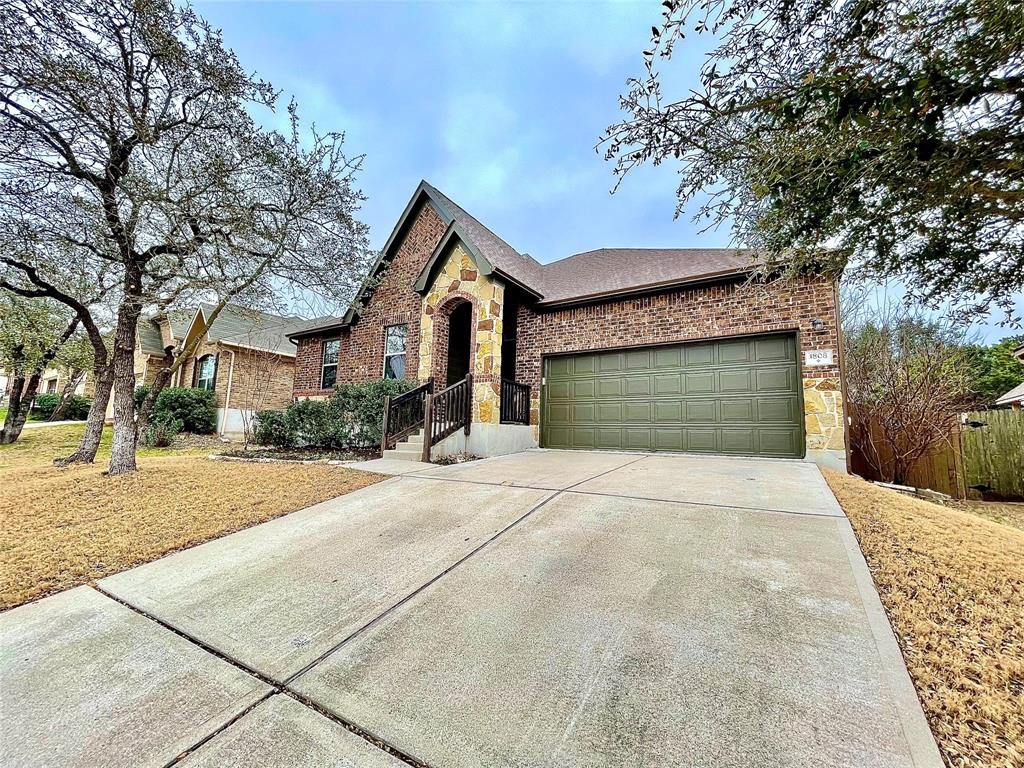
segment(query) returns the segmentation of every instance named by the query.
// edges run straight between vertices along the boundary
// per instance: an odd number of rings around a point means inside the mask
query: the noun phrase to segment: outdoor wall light
[[[811,319],[811,328],[815,331],[821,331],[824,329],[825,325],[824,321],[820,319]]]

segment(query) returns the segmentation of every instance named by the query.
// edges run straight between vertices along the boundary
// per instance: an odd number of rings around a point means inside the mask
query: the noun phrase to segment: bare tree
[[[363,198],[353,184],[362,159],[345,156],[342,133],[300,133],[295,103],[289,105],[287,132],[264,131],[250,114],[250,107],[273,108],[278,96],[269,84],[247,73],[216,32],[189,7],[165,0],[12,0],[0,7],[0,228],[17,233],[26,246],[13,254],[0,254],[0,286],[25,296],[48,297],[75,310],[94,345],[98,414],[113,385],[114,434],[110,475],[136,470],[137,416],[134,398],[134,353],[138,323],[143,311],[162,311],[202,299],[267,306],[286,304],[294,295],[312,291],[343,303],[353,294],[369,259],[365,226],[354,217]],[[62,278],[69,270],[107,286],[117,303],[108,346],[98,318],[80,293],[67,289]],[[93,461],[101,427],[92,420],[74,460]],[[141,411],[143,424],[159,391],[169,381],[178,361],[170,356]]]
[[[852,447],[861,454],[883,480],[904,484],[914,464],[954,433],[961,412],[971,406],[973,377],[970,362],[969,327],[907,303],[886,298],[881,290],[873,297],[847,289],[844,294],[845,381],[853,418],[850,433]]]

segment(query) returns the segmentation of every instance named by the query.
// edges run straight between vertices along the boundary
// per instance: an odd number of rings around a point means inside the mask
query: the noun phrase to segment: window
[[[46,393],[55,393],[57,388],[57,379],[49,379],[46,384]]]
[[[407,335],[407,325],[401,325],[390,326],[385,329],[384,364],[383,376],[387,379],[403,379],[405,371],[406,343]]]
[[[213,355],[205,355],[196,361],[195,376],[195,387],[199,389],[211,390],[215,390],[216,366],[216,357]]]
[[[322,353],[321,389],[327,389],[331,388],[335,385],[337,378],[337,368],[339,356],[340,339],[328,339],[323,342]]]

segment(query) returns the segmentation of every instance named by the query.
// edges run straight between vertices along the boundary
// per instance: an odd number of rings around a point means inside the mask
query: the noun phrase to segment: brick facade
[[[835,281],[820,277],[809,277],[766,285],[752,285],[735,282],[666,292],[660,294],[542,312],[525,305],[519,308],[516,350],[516,380],[531,386],[531,425],[538,427],[540,418],[540,389],[544,357],[557,354],[796,330],[801,361],[803,352],[818,349],[833,349],[835,365],[809,368],[800,365],[804,381],[805,423],[808,449],[843,450],[844,438],[843,402],[841,393],[838,297]],[[824,322],[821,331],[812,327],[813,319]]]
[[[388,325],[407,324],[406,378],[415,379],[419,368],[420,327],[423,300],[413,287],[417,277],[445,231],[446,223],[429,202],[424,202],[414,217],[379,285],[375,287],[362,315],[350,328],[331,334],[300,339],[297,351],[294,388],[294,397],[327,396],[331,389],[320,389],[323,339],[341,338],[337,378],[337,383],[356,383],[381,379],[383,374],[384,331]]]

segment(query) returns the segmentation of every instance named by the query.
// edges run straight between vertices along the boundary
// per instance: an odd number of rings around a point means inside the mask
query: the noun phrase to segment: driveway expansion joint
[[[263,674],[231,657],[193,636],[182,631],[165,621],[108,592],[98,585],[91,585],[94,590],[139,615],[176,635],[222,661],[259,680],[271,689],[248,706],[164,764],[162,768],[172,768],[221,733],[228,729],[260,705],[275,695],[286,694],[298,702],[335,722],[379,749],[416,768],[432,768],[428,764],[405,753],[385,740],[361,728],[358,724],[338,717],[287,686],[290,682],[305,670],[300,671],[282,682]]]

